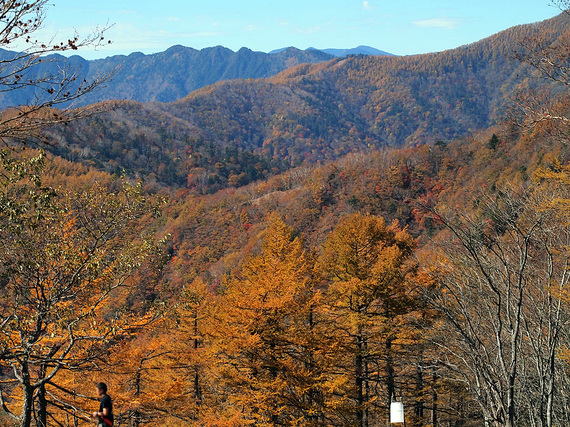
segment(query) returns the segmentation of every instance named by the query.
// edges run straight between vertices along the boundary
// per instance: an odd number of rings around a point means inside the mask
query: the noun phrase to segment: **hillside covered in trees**
[[[446,425],[449,421],[476,426],[483,422],[478,399],[453,369],[453,361],[440,358],[442,341],[449,342],[449,332],[431,297],[444,283],[439,268],[448,268],[440,256],[464,254],[452,233],[474,227],[465,243],[492,250],[495,244],[509,246],[510,227],[523,227],[533,212],[555,216],[539,220],[541,233],[556,225],[552,239],[565,236],[557,200],[566,200],[565,168],[570,153],[555,128],[540,126],[528,131],[506,124],[464,139],[445,143],[348,155],[328,165],[302,166],[247,186],[201,195],[191,189],[161,188],[147,180],[139,190],[150,204],[168,198],[157,220],[133,218],[132,229],[167,237],[121,291],[111,295],[110,307],[122,307],[124,317],[112,321],[117,329],[109,345],[92,349],[104,365],[59,374],[57,382],[46,385],[52,399],[70,404],[68,416],[82,419],[80,408],[88,407],[89,383],[102,369],[113,388],[120,422],[152,423],[161,422],[171,425],[360,425],[360,421],[373,425],[386,419],[388,403],[395,398],[404,400],[410,425]],[[93,182],[121,198],[120,179],[61,158],[50,158],[40,175],[44,186],[56,189],[57,199],[86,191]],[[517,425],[527,425],[535,415],[533,403],[522,396],[533,395],[535,372],[528,366],[516,384]],[[563,364],[555,376],[557,394],[567,393]],[[72,209],[93,209],[101,200],[87,191],[85,200],[95,206],[74,205]],[[533,262],[538,261],[541,234],[532,235]],[[518,357],[531,358],[536,350],[517,343]],[[557,419],[570,416],[563,403],[552,403]],[[534,294],[525,318],[530,322],[539,298]],[[561,329],[556,348],[564,348],[567,338]],[[19,395],[11,394],[8,408],[15,411]],[[523,283],[534,280],[534,263]],[[26,149],[24,158],[35,158],[37,153]],[[566,324],[556,320],[556,329]]]
[[[69,159],[90,162],[109,172],[117,172],[122,168],[131,176],[154,179],[160,184],[193,188],[205,192],[243,185],[304,163],[333,160],[352,152],[387,147],[413,146],[464,137],[503,119],[518,105],[521,91],[548,83],[531,77],[528,68],[515,58],[530,49],[527,42],[539,36],[546,45],[556,44],[568,28],[568,17],[564,14],[543,23],[516,27],[474,44],[445,52],[408,57],[351,57],[314,65],[300,65],[269,79],[224,82],[200,90],[177,102],[168,104],[123,102],[114,104],[111,111],[83,121],[75,122],[49,135],[57,144],[55,153]]]
[[[98,405],[92,386],[103,379],[111,388],[116,426],[374,426],[387,424],[391,402],[403,402],[407,426],[557,426],[570,424],[570,341],[569,244],[570,186],[568,17],[564,15],[543,23],[511,29],[476,44],[441,53],[405,58],[353,57],[290,69],[272,78],[217,83],[172,104],[116,102],[68,110],[51,108],[90,91],[89,85],[67,95],[40,81],[46,101],[0,115],[0,314],[0,425],[21,427],[88,426]],[[39,29],[43,2],[12,5],[8,12],[19,17],[4,31],[18,36],[21,26]],[[17,92],[19,83],[0,75],[0,82]]]

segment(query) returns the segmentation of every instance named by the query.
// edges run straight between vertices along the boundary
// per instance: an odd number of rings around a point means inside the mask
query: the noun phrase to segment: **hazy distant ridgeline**
[[[563,15],[538,24],[518,26],[473,44],[444,52],[405,57],[355,56],[335,59],[318,64],[299,65],[267,79],[220,82],[193,92],[184,99],[169,104],[126,102],[118,109],[54,132],[53,137],[59,142],[58,153],[69,158],[88,160],[103,169],[116,172],[123,168],[132,175],[146,177],[150,175],[160,183],[183,187],[196,178],[201,188],[211,192],[227,186],[240,186],[302,163],[339,158],[348,153],[368,148],[411,145],[459,138],[496,123],[513,90],[529,74],[513,57],[513,52],[520,48],[519,40],[539,31],[553,44],[568,27],[570,17]],[[175,67],[163,67],[174,73]]]
[[[326,53],[336,57],[345,57],[351,55],[360,55],[383,56],[393,56],[393,54],[370,47],[361,45],[355,48],[349,49],[337,49],[333,48],[327,49],[317,49]],[[287,48],[283,48],[274,50],[268,53],[273,54],[279,53],[291,48],[291,47]],[[307,49],[307,51],[314,50],[318,50],[312,47]]]
[[[86,105],[98,102],[117,99],[144,102],[170,102],[179,100],[195,90],[223,80],[260,78],[273,76],[286,69],[304,63],[312,63],[328,61],[336,57],[354,54],[387,54],[381,51],[363,46],[353,49],[343,50],[339,49],[327,53],[314,49],[300,50],[292,47],[268,54],[243,48],[236,52],[220,46],[198,50],[181,46],[174,46],[165,51],[150,55],[139,53],[133,53],[127,56],[120,55],[92,61],[88,61],[79,56],[74,56],[67,59],[61,56],[53,55],[46,57],[44,64],[29,71],[30,77],[56,71],[60,67],[68,67],[80,70],[80,81],[85,79],[89,80],[116,70],[115,76],[100,89],[81,98],[78,105]],[[28,104],[35,94],[33,88],[25,90],[0,94],[0,108]],[[15,55],[11,52],[0,51],[0,60]]]

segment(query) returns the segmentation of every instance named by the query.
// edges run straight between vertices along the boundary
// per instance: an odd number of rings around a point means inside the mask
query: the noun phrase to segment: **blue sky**
[[[546,0],[297,0],[185,0],[100,0],[89,2],[82,0],[52,0],[40,37],[47,38],[57,33],[57,39],[70,37],[74,28],[84,34],[97,25],[114,24],[107,34],[113,41],[113,45],[97,50],[84,50],[79,53],[86,58],[96,58],[139,51],[146,53],[158,52],[176,44],[199,48],[221,45],[236,50],[243,46],[260,51],[268,51],[286,46],[326,48],[344,48],[367,45],[400,55],[405,55],[444,50],[473,42],[514,25],[534,22],[554,16],[560,12]]]

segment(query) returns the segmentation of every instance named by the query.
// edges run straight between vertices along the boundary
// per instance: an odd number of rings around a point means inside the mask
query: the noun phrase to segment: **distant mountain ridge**
[[[332,55],[336,57],[345,57],[351,55],[360,55],[383,56],[395,56],[392,54],[372,47],[366,46],[360,46],[350,49],[320,49],[324,52]]]
[[[383,56],[394,56],[393,54],[368,46],[361,45],[355,48],[345,49],[332,48],[328,49],[318,49],[311,47],[305,50],[305,52],[310,51],[318,51],[326,53],[335,57],[346,57],[352,55],[360,55]],[[290,47],[288,48],[283,48],[274,50],[269,52],[269,54],[277,54],[292,48]]]
[[[276,54],[256,52],[244,47],[236,52],[221,46],[199,50],[178,45],[159,53],[148,55],[138,52],[89,61],[79,56],[65,57],[58,55],[49,55],[41,66],[29,71],[30,76],[43,74],[56,71],[56,67],[78,69],[80,80],[90,80],[97,76],[116,70],[116,74],[104,86],[81,98],[78,105],[85,105],[108,100],[129,100],[141,102],[171,102],[181,99],[196,90],[220,81],[236,79],[252,79],[270,77],[284,70],[300,64],[324,62],[334,59],[333,55],[316,50],[303,51],[295,48],[288,48]],[[35,97],[34,88],[18,91],[0,93],[0,109],[27,104]],[[0,60],[13,57],[14,52],[0,50]]]
[[[185,97],[194,91],[221,81],[239,79],[254,79],[271,77],[287,69],[301,64],[326,62],[338,57],[363,54],[368,55],[391,55],[370,47],[362,46],[352,49],[329,49],[325,51],[310,48],[303,51],[292,46],[272,53],[256,52],[244,47],[236,52],[222,46],[218,46],[199,50],[177,44],[163,52],[147,55],[137,52],[126,55],[118,55],[90,61],[76,55],[68,58],[58,55],[50,55],[42,65],[28,71],[31,77],[67,68],[79,70],[78,82],[84,79],[89,81],[100,75],[104,75],[115,70],[116,74],[103,86],[81,98],[76,105],[81,106],[109,100],[130,100],[140,102],[173,102]],[[37,94],[31,86],[20,91],[0,92],[0,109],[29,104]],[[14,52],[0,50],[0,60],[13,57]]]

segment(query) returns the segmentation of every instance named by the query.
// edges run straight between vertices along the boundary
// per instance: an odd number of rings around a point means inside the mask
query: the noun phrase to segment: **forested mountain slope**
[[[120,55],[89,61],[79,56],[65,57],[58,55],[46,56],[41,63],[27,71],[27,77],[31,79],[59,69],[72,69],[78,71],[78,83],[84,79],[89,81],[101,76],[111,76],[105,84],[77,101],[77,105],[85,105],[108,100],[118,99],[145,102],[157,101],[168,102],[179,100],[195,90],[223,80],[270,77],[288,68],[303,63],[323,62],[332,59],[334,55],[315,50],[304,51],[294,48],[289,48],[275,54],[268,54],[243,48],[236,52],[221,46],[199,50],[177,45],[157,54],[145,55],[139,52],[126,56]],[[0,96],[0,107],[4,108],[28,104],[39,91],[30,87],[16,92],[3,92]],[[0,59],[13,57],[14,53],[7,51],[0,51]]]
[[[555,43],[568,28],[569,20],[565,14],[538,24],[515,27],[474,44],[439,53],[406,57],[353,57],[312,65],[300,65],[269,79],[222,82],[196,91],[180,101],[171,104],[124,102],[105,114],[54,131],[52,135],[58,143],[57,153],[69,158],[82,158],[114,173],[120,167],[133,176],[150,177],[163,184],[194,188],[201,192],[242,185],[303,163],[336,159],[348,153],[372,148],[408,146],[452,140],[489,126],[498,120],[519,86],[543,83],[527,78],[529,74],[514,57],[525,39],[541,36],[549,44]]]
[[[313,279],[319,296],[337,302],[339,297],[330,291],[336,283],[314,272],[315,260],[321,260],[331,237],[348,218],[367,218],[380,221],[416,245],[415,237],[421,254],[433,250],[431,239],[444,237],[443,224],[432,213],[437,210],[468,216],[479,210],[479,202],[485,198],[499,198],[507,191],[521,191],[530,186],[534,172],[540,169],[554,172],[570,158],[567,141],[559,138],[547,124],[530,130],[504,124],[449,143],[439,142],[432,146],[386,148],[347,155],[325,165],[303,165],[259,182],[202,195],[191,189],[158,186],[150,176],[143,184],[145,197],[158,199],[153,192],[169,197],[157,222],[143,223],[132,231],[133,235],[151,232],[169,236],[162,256],[164,262],[158,270],[144,270],[136,277],[124,304],[132,313],[172,306],[186,310],[180,318],[208,322],[209,331],[221,331],[222,340],[236,338],[224,329],[218,313],[227,313],[227,307],[239,307],[247,311],[246,321],[251,321],[248,294],[241,304],[217,305],[230,288],[257,291],[265,302],[263,285],[275,283],[293,269],[283,269],[271,257],[267,263],[275,274],[265,281],[258,280],[259,269],[252,264],[267,248],[267,237],[281,236],[275,232],[275,218],[281,218],[291,229],[288,241],[302,242],[306,256],[287,249],[285,254],[312,268],[300,277]],[[180,426],[193,425],[195,419],[220,418],[220,407],[239,412],[242,406],[220,404],[213,396],[220,380],[231,382],[234,377],[218,376],[215,367],[219,357],[202,357],[215,346],[205,339],[191,349],[186,348],[155,368],[170,375],[165,381],[146,369],[142,390],[153,395],[158,391],[174,397],[149,404],[145,394],[133,404],[138,412],[154,419],[177,418]],[[424,338],[432,326],[429,322],[426,329],[419,329],[417,339],[406,329],[394,352],[394,374],[407,402],[420,395],[426,402],[437,401],[441,422],[459,420],[470,426],[481,425],[481,416],[476,409],[476,403],[463,386],[456,386],[444,376],[443,369],[419,382],[414,382],[418,359],[428,367],[434,352],[427,353]],[[117,346],[110,349],[112,364],[142,362],[147,355],[140,350],[168,349],[169,358],[172,345],[192,343],[198,329],[194,321],[191,328],[181,330],[177,325],[179,317],[173,317],[173,324],[166,323],[172,312],[166,311],[164,324],[129,337],[127,343],[136,348],[132,357],[127,347]],[[56,159],[49,161],[42,180],[63,195],[66,189],[80,190],[94,183],[116,189],[122,181],[82,164]],[[185,388],[191,389],[195,377],[203,389],[203,401],[197,403],[170,386],[180,376],[179,372],[198,372],[195,364],[180,365],[182,355],[200,360],[200,376],[186,375],[183,379]],[[132,369],[111,370],[121,408],[130,408],[132,391],[128,386]],[[328,419],[320,425],[347,425],[335,418],[355,417],[352,407],[330,405],[325,408]],[[381,397],[387,395],[384,376],[376,378],[374,416],[384,420],[388,414]],[[354,364],[344,362],[345,348],[334,346],[329,359],[350,373]],[[231,397],[241,398],[251,391],[251,382],[237,382]],[[417,426],[426,424],[427,413],[418,415],[411,404],[407,414]],[[203,302],[209,311],[199,317],[194,310],[196,301]],[[438,388],[438,397],[423,389],[424,384]],[[262,384],[257,390],[264,394],[274,386]],[[501,224],[487,219],[485,225],[500,228]],[[232,325],[239,324],[236,316],[228,316]],[[352,387],[340,395],[352,397]],[[251,276],[251,281],[244,282],[242,272]],[[121,417],[131,417],[126,409],[122,409]],[[172,340],[173,333],[180,334],[181,339]],[[250,347],[239,344],[236,351]],[[319,334],[317,342],[327,343]],[[288,287],[295,282],[285,278]],[[340,371],[326,368],[328,374]],[[160,152],[146,153],[149,158]],[[27,149],[23,155],[35,155]],[[330,334],[325,322],[326,338]]]
[[[566,163],[570,157],[570,149],[546,128],[536,128],[531,133],[506,124],[478,132],[471,137],[415,147],[386,148],[347,155],[324,165],[303,165],[281,173],[274,170],[274,176],[237,188],[223,189],[212,194],[199,194],[195,188],[180,188],[176,185],[167,187],[157,184],[155,175],[149,176],[143,183],[146,192],[163,194],[170,199],[162,220],[162,228],[172,235],[173,246],[171,250],[178,263],[184,263],[187,276],[205,275],[215,282],[238,264],[256,247],[260,231],[267,225],[267,217],[276,213],[306,237],[308,246],[317,248],[340,218],[355,212],[381,216],[388,222],[397,221],[424,245],[442,228],[424,209],[436,206],[467,211],[477,208],[472,202],[480,194],[496,194],[506,188],[522,188],[532,180],[533,173],[539,168],[555,168],[559,162]],[[112,177],[96,168],[84,166],[78,158],[71,162],[56,158],[48,170],[45,182],[56,187],[82,185],[91,181],[112,182]],[[155,151],[148,154],[148,159],[159,154]]]
[[[452,425],[501,427],[570,425],[570,275],[570,149],[568,127],[570,120],[570,19],[563,15],[542,23],[517,27],[471,45],[445,52],[402,58],[351,57],[295,66],[271,78],[217,82],[173,103],[115,100],[70,110],[55,108],[84,91],[66,91],[73,80],[64,70],[54,82],[15,73],[2,80],[7,91],[43,87],[45,98],[23,108],[4,110],[0,116],[0,290],[0,426],[87,425],[110,414],[94,412],[93,381],[105,381],[111,388],[115,424],[229,427],[255,426],[366,427],[386,424],[397,401],[411,427]],[[16,20],[5,33],[17,39],[28,35],[26,21]],[[31,30],[39,29],[44,2],[32,3]],[[27,16],[29,2],[7,4],[8,16]],[[57,52],[67,49],[63,43],[47,50]],[[12,45],[9,36],[0,45]]]

